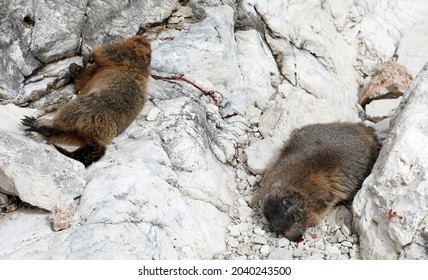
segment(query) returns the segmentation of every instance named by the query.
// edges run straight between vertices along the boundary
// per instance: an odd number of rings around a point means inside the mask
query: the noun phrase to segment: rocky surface
[[[428,64],[426,64],[405,95],[399,109],[392,119],[392,127],[388,138],[384,143],[382,150],[371,174],[364,183],[361,190],[354,199],[355,225],[360,236],[361,252],[362,257],[372,259],[427,259],[428,236],[426,234],[428,218],[428,187],[426,176],[428,169],[428,145],[427,114],[428,102],[426,95],[428,88]]]
[[[7,259],[343,259],[374,258],[427,258],[420,249],[427,229],[414,224],[425,216],[420,198],[421,212],[413,212],[403,236],[399,235],[399,226],[390,231],[388,222],[377,224],[375,207],[388,210],[394,224],[404,223],[398,218],[403,211],[382,199],[366,212],[356,206],[365,194],[376,191],[367,182],[354,206],[357,222],[349,205],[340,206],[327,216],[319,226],[308,229],[302,242],[294,243],[271,232],[269,224],[261,215],[257,200],[263,170],[273,161],[278,151],[293,129],[311,123],[337,121],[362,121],[366,112],[358,103],[358,94],[379,64],[396,59],[414,75],[417,68],[428,60],[427,52],[406,51],[418,41],[413,30],[425,25],[428,4],[425,0],[287,1],[274,0],[206,1],[151,0],[136,2],[86,0],[76,1],[35,1],[8,0],[0,8],[0,46],[3,52],[0,62],[0,109],[3,150],[0,159],[0,188],[10,187],[0,197],[0,208],[17,194],[25,202],[39,208],[23,207],[13,212],[0,214],[0,259]],[[40,139],[24,133],[18,120],[24,115],[47,116],[75,94],[67,72],[68,64],[81,61],[81,56],[95,46],[135,34],[141,24],[146,24],[153,51],[149,100],[135,122],[109,145],[103,158],[85,170],[82,165],[59,154]],[[412,111],[418,112],[413,118],[426,119],[427,110],[419,110],[407,93],[396,112],[393,137],[388,138],[389,117],[372,124],[391,147],[401,148],[411,135],[423,136],[423,126],[399,124],[412,122]],[[402,182],[421,191],[425,159],[418,145],[422,140],[404,150],[401,157],[388,157],[390,150],[383,150],[380,161],[399,164],[403,171]],[[373,247],[372,234],[364,235],[358,225],[363,221],[374,231],[394,233],[385,244]],[[28,186],[52,182],[62,199]],[[411,207],[416,193],[403,191],[400,207]],[[384,178],[395,175],[378,164],[375,171]],[[428,77],[422,75],[413,82],[414,92]],[[357,225],[361,239],[361,246],[353,224]],[[21,191],[11,192],[10,186],[20,187]],[[417,153],[421,157],[409,156],[406,151]],[[419,167],[410,174],[413,163]],[[419,105],[427,100],[421,95]],[[64,179],[65,174],[77,182]],[[402,253],[391,253],[393,247]]]

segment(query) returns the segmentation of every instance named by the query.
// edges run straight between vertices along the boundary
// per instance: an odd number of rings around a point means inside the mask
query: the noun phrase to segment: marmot
[[[83,67],[74,63],[69,66],[70,74],[74,81],[77,92],[77,98],[65,104],[58,109],[52,120],[35,118],[26,116],[22,120],[22,124],[28,127],[26,131],[34,131],[45,137],[49,143],[59,143],[80,146],[77,150],[70,152],[55,145],[60,152],[81,162],[86,166],[100,159],[104,154],[107,146],[113,138],[127,128],[140,112],[146,100],[148,79],[150,74],[151,48],[147,39],[141,35],[134,35],[128,39],[116,43],[99,46],[83,58]]]
[[[377,158],[380,146],[373,129],[359,123],[331,123],[308,125],[293,131],[288,141],[283,148],[278,159],[271,167],[267,169],[261,182],[261,189],[260,202],[263,213],[271,224],[274,231],[285,236],[292,241],[296,241],[300,239],[308,227],[317,225],[324,216],[338,203],[351,200],[360,188],[365,178],[369,175],[373,165]]]

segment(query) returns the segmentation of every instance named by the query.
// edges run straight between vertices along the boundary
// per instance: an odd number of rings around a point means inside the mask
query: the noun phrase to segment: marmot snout
[[[317,225],[325,215],[338,203],[351,200],[359,189],[364,180],[370,173],[379,151],[379,144],[372,128],[367,127],[362,124],[348,123],[331,123],[329,124],[318,124],[305,126],[294,131],[285,145],[278,159],[271,167],[267,169],[261,182],[261,201],[262,211],[271,224],[275,232],[282,234],[291,240],[296,241],[302,236],[307,227]]]
[[[95,49],[83,58],[83,67],[74,63],[69,66],[70,75],[74,80],[78,97],[60,107],[54,116],[52,120],[29,117],[22,118],[22,124],[28,127],[26,131],[34,131],[45,137],[49,143],[66,144],[80,146],[73,152],[69,152],[55,145],[60,152],[72,158],[80,161],[86,166],[100,159],[104,154],[107,146],[115,136],[125,130],[137,116],[144,105],[147,93],[147,84],[150,72],[151,47],[145,36],[135,35],[126,40],[112,44],[103,45]]]

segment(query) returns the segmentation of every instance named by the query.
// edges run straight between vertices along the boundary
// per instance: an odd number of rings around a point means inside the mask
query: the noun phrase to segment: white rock
[[[11,132],[0,129],[0,192],[17,196],[19,196],[21,200],[30,204],[50,211],[57,204],[72,204],[75,198],[79,196],[83,193],[85,185],[84,176],[85,169],[82,164],[61,154],[53,147],[37,143],[28,137],[12,134]]]
[[[268,257],[269,260],[292,260],[293,258],[293,251],[289,248],[274,248],[270,253]]]
[[[425,19],[428,7],[428,3],[423,1],[416,2],[411,5],[401,1],[382,1],[382,3],[375,3],[371,1],[362,1],[359,8],[364,11],[358,35],[361,39],[362,45],[367,50],[363,62],[365,65],[363,72],[368,73],[378,63],[378,59],[385,61],[389,60],[395,53],[397,43],[400,39],[402,35],[410,31],[414,24]],[[373,63],[370,65],[370,60]]]
[[[41,113],[37,110],[29,108],[21,108],[12,104],[8,104],[4,106],[0,105],[0,119],[2,120],[0,123],[0,129],[11,132],[15,134],[24,135],[23,127],[20,122],[20,119],[24,117],[24,115],[33,116],[37,116]]]
[[[264,255],[267,255],[268,254],[270,250],[270,246],[268,245],[263,245],[260,249],[260,253]]]
[[[338,247],[334,246],[333,246],[329,248],[329,253],[332,255],[340,255],[341,253],[340,249]]]
[[[396,53],[397,53],[398,58],[397,62],[405,66],[413,76],[416,76],[417,74],[422,68],[428,59],[428,36],[426,32],[428,28],[428,21],[424,21],[419,23],[414,26],[400,39]]]
[[[246,172],[240,169],[238,169],[236,174],[239,179],[243,180],[247,178],[247,174],[245,173]]]
[[[249,225],[246,223],[242,223],[232,226],[230,226],[228,227],[230,235],[233,237],[237,237],[249,230]]]
[[[401,101],[401,97],[393,99],[386,99],[374,100],[367,104],[365,110],[366,108],[366,114],[369,119],[374,121],[378,121],[391,116],[399,105]]]
[[[250,207],[246,206],[240,206],[242,207],[238,207],[238,211],[240,220],[242,221],[246,221],[248,217],[252,215],[254,211]]]
[[[337,207],[330,213],[329,213],[325,220],[325,223],[329,226],[330,230],[334,231],[338,229],[344,225],[346,225],[350,226],[351,224],[352,218],[352,214],[345,206],[341,205]]]
[[[261,229],[257,227],[254,229],[254,233],[258,235],[264,235],[265,234],[265,230]]]
[[[347,241],[343,241],[341,244],[341,245],[346,247],[351,248],[353,247],[353,244],[351,242]]]
[[[249,121],[251,125],[257,125],[260,121],[260,117],[262,112],[259,108],[252,106],[245,111],[245,115],[248,120]]]
[[[146,118],[147,121],[153,121],[157,119],[162,111],[157,107],[153,107],[148,114]]]
[[[295,128],[299,128],[305,125],[316,123],[324,123],[336,121],[355,121],[359,120],[356,111],[347,116],[343,114],[336,108],[324,99],[319,99],[316,97],[307,93],[300,89],[296,89],[288,95],[287,98],[279,101],[274,105],[268,108],[264,113],[261,118],[259,126],[260,131],[264,137],[273,136],[283,141],[287,140],[290,134]]]
[[[375,132],[378,138],[381,143],[387,138],[389,134],[390,124],[391,118],[386,118],[376,123],[374,123],[367,121],[368,122],[367,124],[375,129]]]
[[[255,176],[249,176],[248,178],[247,176],[247,182],[251,185],[249,186],[254,186],[257,182],[257,180]]]
[[[346,236],[344,235],[343,234],[340,230],[338,230],[333,234],[335,235],[333,235],[328,238],[329,242],[334,243],[340,243],[346,240]]]
[[[344,223],[341,227],[341,231],[345,236],[350,237],[351,233],[351,231],[347,225],[345,224]],[[348,225],[350,225],[349,223]]]
[[[256,244],[260,244],[265,245],[267,244],[267,240],[264,236],[258,235],[256,235],[251,241]]]
[[[233,248],[237,248],[239,244],[238,240],[237,239],[232,237],[233,238],[229,238],[227,242],[228,245]]]
[[[283,142],[277,138],[268,137],[246,148],[244,151],[247,161],[248,170],[254,174],[258,175],[262,173],[268,166],[274,162],[278,155],[283,145]]]
[[[424,108],[428,107],[428,101],[426,93],[428,89],[428,66],[425,66],[415,79],[404,96],[402,103],[393,118],[390,136],[384,143],[378,159],[370,175],[366,180],[354,199],[353,206],[356,229],[360,236],[360,243],[361,257],[368,259],[382,259],[413,258],[428,257],[423,249],[407,251],[403,248],[411,246],[415,237],[425,226],[423,220],[428,214],[428,201],[425,196],[428,192],[428,185],[425,180],[428,167],[428,129],[425,125],[428,121],[428,111]]]
[[[278,245],[280,247],[285,247],[289,245],[290,243],[290,241],[286,238],[282,238],[277,242],[279,242]]]

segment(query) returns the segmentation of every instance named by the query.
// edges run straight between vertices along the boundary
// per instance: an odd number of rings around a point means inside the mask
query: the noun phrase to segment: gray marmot
[[[293,131],[288,141],[283,148],[278,159],[271,167],[267,169],[261,182],[261,189],[260,202],[263,213],[272,225],[274,231],[285,236],[292,241],[296,241],[300,239],[308,227],[317,225],[324,216],[338,203],[352,200],[356,193],[361,187],[364,180],[369,174],[377,158],[380,147],[373,129],[357,123],[331,123],[309,125]]]
[[[26,131],[34,131],[45,137],[49,143],[57,143],[80,146],[77,150],[70,152],[62,148],[54,146],[63,154],[81,162],[86,166],[100,159],[104,154],[107,146],[113,138],[127,128],[137,116],[141,110],[145,102],[147,94],[147,85],[150,71],[151,48],[147,39],[141,35],[134,35],[128,39],[116,43],[99,46],[83,58],[83,67],[74,63],[69,66],[70,75],[74,80],[77,93],[77,98],[65,104],[58,109],[52,120],[35,118],[26,116],[22,120],[22,124],[28,127]]]

